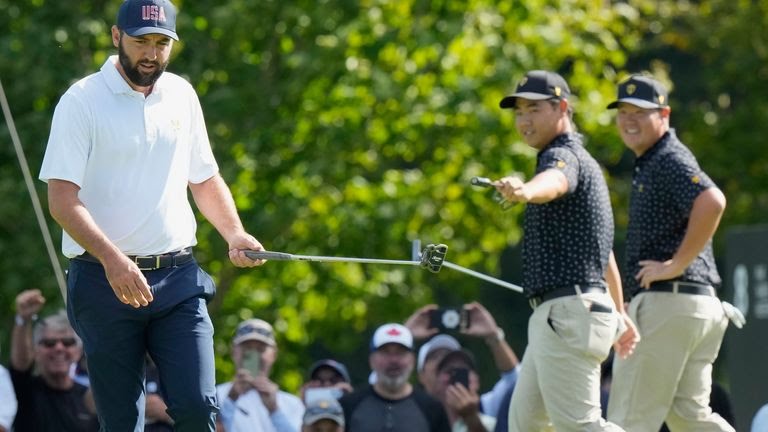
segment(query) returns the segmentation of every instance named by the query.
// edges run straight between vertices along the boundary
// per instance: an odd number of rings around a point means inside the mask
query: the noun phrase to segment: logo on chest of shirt
[[[178,119],[171,119],[170,124],[171,130],[175,132],[177,132],[180,130],[181,126],[181,121]]]

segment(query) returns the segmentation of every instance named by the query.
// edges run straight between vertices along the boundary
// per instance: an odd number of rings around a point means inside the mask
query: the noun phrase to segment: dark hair
[[[573,132],[577,132],[578,130],[577,126],[574,120],[574,110],[572,104],[568,103],[566,113],[568,117]],[[559,109],[559,105],[562,98],[551,98],[546,101],[551,104],[553,108]]]

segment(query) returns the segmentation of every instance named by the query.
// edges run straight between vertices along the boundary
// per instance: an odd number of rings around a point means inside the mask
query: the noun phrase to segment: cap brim
[[[428,357],[434,352],[441,349],[454,350],[461,349],[461,345],[456,339],[449,335],[443,334],[439,334],[431,339],[420,348],[417,363],[417,370],[422,371]]]
[[[179,40],[177,33],[171,30],[158,27],[138,27],[140,28],[123,29],[124,32],[130,36],[134,37],[141,36],[149,34],[161,34],[169,37],[177,41]]]
[[[312,416],[308,416],[303,419],[303,424],[308,426],[313,424],[320,420],[325,420],[323,419],[331,420],[335,422],[340,426],[344,426],[344,421],[343,417],[330,413],[322,413],[317,415]]]
[[[620,103],[626,103],[645,109],[663,108],[663,105],[657,104],[643,99],[635,98],[624,98],[613,102],[608,105],[606,109],[612,109],[617,108]]]
[[[445,369],[446,365],[455,359],[458,359],[467,365],[472,371],[477,371],[477,367],[475,359],[467,352],[464,350],[456,350],[447,354],[440,362],[437,367],[438,372]]]
[[[522,92],[520,93],[516,93],[503,98],[499,104],[501,108],[515,108],[516,99],[519,98],[530,100],[541,100],[554,99],[558,97],[547,94],[544,94],[528,92]]]
[[[340,375],[344,381],[349,383],[350,379],[347,371],[343,370],[340,364],[338,364],[328,361],[319,361],[313,365],[310,369],[309,373],[309,377],[312,378],[318,370],[325,367],[330,369],[334,371]]]
[[[244,335],[238,338],[233,339],[233,344],[238,345],[246,341],[254,340],[256,341],[260,341],[270,346],[276,346],[275,341],[265,337],[259,334],[247,334],[249,335]]]
[[[413,347],[401,342],[393,341],[387,341],[379,345],[374,348],[374,351],[376,351],[387,345],[398,345],[404,348],[409,351],[413,351]]]

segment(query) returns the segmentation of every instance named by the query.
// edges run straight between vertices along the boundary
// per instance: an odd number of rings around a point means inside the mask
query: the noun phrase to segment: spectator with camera
[[[480,397],[478,393],[480,380],[475,359],[472,353],[463,349],[455,349],[445,354],[436,367],[435,388],[435,397],[441,401],[446,409],[451,425],[452,432],[492,432],[496,423],[495,417],[480,412]]]
[[[407,431],[412,432],[444,432],[450,428],[447,416],[441,403],[421,390],[413,387],[409,380],[414,367],[415,359],[413,352],[413,337],[409,329],[400,324],[390,323],[381,326],[376,330],[371,341],[370,365],[376,376],[375,382],[370,386],[341,397],[340,402],[344,410],[346,430],[353,432]]]
[[[218,385],[217,391],[220,408],[219,422],[227,432],[247,432],[251,431],[272,432],[297,432],[301,429],[304,406],[301,400],[296,396],[280,390],[277,384],[270,380],[269,376],[276,360],[278,351],[273,328],[270,324],[260,319],[249,319],[238,325],[232,344],[232,357],[237,371],[233,381]]]
[[[99,431],[99,425],[92,396],[88,388],[75,382],[70,375],[70,369],[82,354],[82,344],[69,323],[64,310],[34,322],[46,301],[39,289],[24,290],[16,296],[16,315],[11,337],[11,351],[10,372],[18,404],[18,409],[13,428],[15,432],[40,431]]]
[[[305,396],[307,392],[311,392],[315,389],[326,389],[336,400],[344,395],[353,391],[349,374],[346,366],[338,361],[331,359],[323,359],[316,362],[309,368],[308,375],[308,381],[301,387],[301,398],[306,402]]]
[[[480,411],[492,417],[497,417],[504,396],[512,390],[516,383],[519,370],[519,362],[513,350],[506,341],[504,333],[488,310],[478,302],[473,302],[457,308],[441,308],[433,304],[427,305],[419,309],[408,318],[406,325],[411,331],[416,339],[432,338],[420,348],[417,363],[418,378],[427,393],[436,396],[437,366],[447,353],[462,348],[458,340],[449,334],[441,333],[447,331],[482,339],[490,350],[500,376],[493,389],[480,396]]]

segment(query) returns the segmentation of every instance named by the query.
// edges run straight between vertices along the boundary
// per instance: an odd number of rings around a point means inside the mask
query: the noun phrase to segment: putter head
[[[420,266],[428,270],[433,273],[438,273],[442,267],[448,247],[444,244],[430,244],[426,246],[422,252],[420,260]]]
[[[484,177],[472,177],[470,181],[471,185],[475,186],[484,187],[488,188],[493,187],[493,182],[491,179]]]

